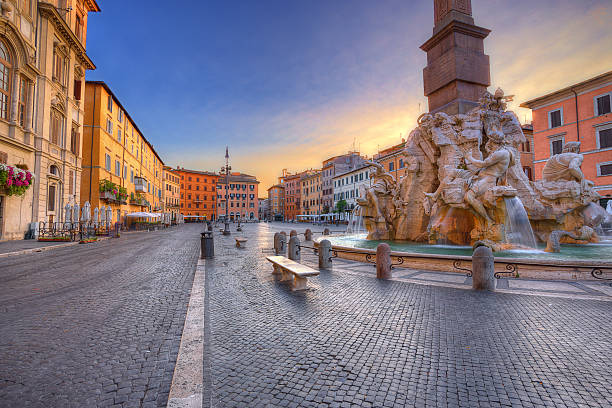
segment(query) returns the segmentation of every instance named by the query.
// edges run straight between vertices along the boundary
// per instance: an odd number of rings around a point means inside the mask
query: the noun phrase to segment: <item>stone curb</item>
[[[52,249],[68,247],[76,245],[79,245],[79,242],[68,242],[70,243],[45,246],[46,247],[33,248],[17,251],[5,253],[0,254],[0,258],[2,258],[32,253],[41,252],[47,251]],[[96,242],[107,240],[112,238],[110,237],[99,237]]]
[[[201,408],[203,404],[204,335],[205,283],[205,259],[198,259],[191,292],[187,313],[181,338],[180,346],[167,405],[168,408]]]

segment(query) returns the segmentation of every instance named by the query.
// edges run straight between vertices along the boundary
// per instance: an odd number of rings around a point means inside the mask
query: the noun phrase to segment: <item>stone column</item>
[[[329,228],[325,228],[323,232],[323,235],[330,235],[330,231]]]
[[[494,265],[494,257],[491,248],[484,246],[479,246],[474,251],[472,257],[472,286],[474,290],[486,290],[495,291]]]
[[[20,73],[19,69],[14,69],[13,72],[11,96],[10,109],[10,114],[9,118],[11,123],[17,123],[17,115],[19,95],[19,83]]]
[[[290,238],[293,237],[297,236],[297,234],[296,230],[291,230],[290,233]]]
[[[319,254],[319,268],[324,269],[332,269],[331,252],[331,242],[328,240],[322,240],[319,244],[318,252]]]
[[[300,262],[300,247],[299,249],[300,242],[298,237],[296,236],[292,236],[289,241],[288,258],[294,261]]]
[[[279,233],[278,238],[278,245],[276,249],[276,255],[285,255],[287,251],[287,240],[286,235],[282,234],[284,233]]]
[[[376,257],[376,261],[377,279],[389,279],[392,277],[391,268],[391,249],[389,245],[385,243],[382,243],[377,246]]]
[[[32,131],[33,106],[34,108],[34,84],[32,81],[28,81],[28,91],[26,111],[25,120],[25,131]]]

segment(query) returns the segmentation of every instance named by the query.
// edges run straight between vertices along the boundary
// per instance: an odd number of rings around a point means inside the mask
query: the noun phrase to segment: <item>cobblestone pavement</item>
[[[246,226],[243,234],[249,238],[246,250],[234,248],[234,239],[215,233],[216,258],[205,266],[208,301],[205,338],[209,339],[205,352],[205,385],[210,375],[209,397],[204,406],[227,407],[289,406],[440,407],[612,407],[610,372],[612,364],[612,303],[606,301],[507,293],[478,292],[450,287],[416,284],[405,281],[378,281],[369,273],[349,273],[344,261],[334,260],[334,269],[309,280],[310,290],[292,293],[285,283],[274,282],[271,265],[264,259],[272,245],[272,232],[282,229],[288,231],[292,226],[261,224]],[[314,257],[304,250],[303,263],[314,264]]]
[[[43,248],[60,245],[66,245],[66,242],[40,242],[36,240],[13,240],[7,241],[0,242],[0,254],[4,254],[14,252],[32,249],[36,249]]]
[[[7,258],[0,258],[0,407],[31,407],[163,407],[167,401],[196,263],[199,253],[200,224],[183,226],[149,233],[127,234],[118,239]]]

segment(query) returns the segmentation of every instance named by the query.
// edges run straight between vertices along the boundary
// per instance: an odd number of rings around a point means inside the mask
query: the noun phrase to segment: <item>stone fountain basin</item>
[[[562,245],[561,254],[552,254],[537,250],[518,250],[495,253],[495,272],[506,272],[515,266],[520,278],[547,280],[596,280],[591,273],[596,268],[604,269],[604,273],[612,269],[612,244],[591,244],[586,246],[576,245]],[[422,270],[463,273],[467,272],[456,267],[471,269],[471,247],[463,246],[413,244],[395,241],[374,241],[337,235],[317,237],[314,242],[316,248],[322,239],[328,239],[332,244],[333,255],[341,258],[364,262],[368,262],[367,257],[375,259],[376,251],[375,247],[382,242],[387,242],[392,246],[392,262],[397,265],[398,259],[393,257],[403,257],[403,263],[396,266],[398,267]],[[581,258],[571,255],[580,254],[581,250],[587,250],[593,259]],[[405,250],[393,250],[398,246],[406,246]],[[373,246],[370,248],[359,247],[360,245]],[[507,277],[517,277],[507,273]],[[429,246],[430,252],[426,252]]]

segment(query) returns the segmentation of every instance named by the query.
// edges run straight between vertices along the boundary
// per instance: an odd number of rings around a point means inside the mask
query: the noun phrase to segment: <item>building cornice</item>
[[[57,10],[52,4],[45,2],[38,2],[38,8],[41,16],[46,18],[51,21],[55,29],[62,34],[64,38],[69,44],[71,48],[75,50],[76,57],[86,70],[95,70],[96,67],[92,60],[87,56],[86,51],[79,39],[76,36],[66,22],[61,16]]]
[[[612,71],[607,72],[573,85],[564,88],[527,101],[519,105],[520,107],[532,109],[533,110],[571,98],[575,98],[574,91],[579,94],[591,91],[606,85],[612,82]]]
[[[447,37],[453,33],[456,32],[482,39],[486,38],[492,30],[481,27],[456,20],[453,20],[442,29],[436,33],[428,40],[419,47],[426,52],[430,50]]]

